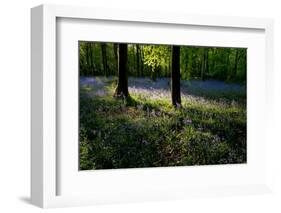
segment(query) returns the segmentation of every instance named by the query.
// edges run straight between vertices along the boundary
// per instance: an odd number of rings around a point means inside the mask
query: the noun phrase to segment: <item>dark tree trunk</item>
[[[156,81],[157,77],[158,68],[156,68],[156,69],[151,71],[151,79],[152,81]]]
[[[230,62],[230,51],[231,53],[230,48],[227,52],[227,56],[226,69],[226,78],[228,81],[230,77],[229,76],[231,75]]]
[[[188,68],[187,66],[188,71],[187,69],[188,75],[189,80],[192,75],[192,73],[193,61],[192,63],[193,57],[193,50],[191,47],[188,52]]]
[[[92,43],[90,43],[90,67],[91,71],[90,69],[92,75],[94,75],[95,70],[94,61],[94,57],[93,50],[94,52],[93,48],[94,50],[94,44]]]
[[[245,52],[244,55],[244,78],[246,81],[247,77],[247,52]],[[245,51],[247,51],[246,49]]]
[[[209,72],[209,48],[207,48],[206,51],[206,61],[205,70],[205,74],[207,74],[208,76]]]
[[[233,74],[232,78],[234,79],[236,77],[237,73],[238,62],[240,57],[239,58],[239,53],[237,48],[235,55],[235,61],[234,65]]]
[[[102,58],[103,66],[103,70],[105,75],[108,76],[109,73],[108,72],[107,58],[106,45],[107,44],[103,43],[101,45]]]
[[[140,53],[139,46],[137,43],[136,48],[136,56],[137,70],[137,76],[139,77],[141,72],[140,71],[140,55],[139,57]]]
[[[217,52],[215,47],[212,52],[212,61],[211,72],[214,73],[216,68],[216,58]]]
[[[203,59],[201,69],[201,80],[203,80],[204,81],[206,77],[206,73],[207,73],[209,68],[207,67],[209,67],[208,60],[208,54],[209,50],[208,48],[204,48],[203,51]]]
[[[129,95],[128,88],[128,84],[127,65],[127,44],[119,44],[118,59],[118,84],[115,92],[115,96],[120,97],[128,97]]]
[[[184,62],[184,72],[187,73],[188,71],[188,55],[185,56],[186,58]]]
[[[206,61],[205,63],[206,59],[205,49],[203,49],[202,52],[202,56],[201,71],[201,80],[204,80],[205,78],[205,69]]]
[[[142,47],[141,45],[139,50],[140,52],[140,73],[141,77],[144,77],[144,69],[143,58],[143,54]]]
[[[86,75],[89,75],[91,66],[91,62],[90,59],[91,61],[90,54],[90,43],[86,43],[86,62],[87,66]]]
[[[172,103],[175,107],[176,106],[181,104],[180,85],[180,46],[172,46],[172,84]]]
[[[131,70],[128,71],[131,72],[133,76],[137,77],[138,74],[136,73],[138,72],[137,69],[137,65],[136,61],[137,62],[136,50],[135,46],[137,45],[132,45],[132,51],[133,49],[132,54],[133,58],[132,63]]]
[[[117,73],[118,71],[118,44],[116,43],[114,43],[113,48],[114,53],[115,65],[115,72],[113,73]]]

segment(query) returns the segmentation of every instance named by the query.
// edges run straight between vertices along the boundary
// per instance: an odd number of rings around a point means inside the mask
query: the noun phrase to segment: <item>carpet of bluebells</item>
[[[181,91],[182,105],[175,108],[171,104],[171,95],[169,79],[165,78],[158,79],[154,82],[147,78],[129,78],[129,88],[130,98],[124,99],[113,98],[117,82],[116,77],[80,77],[80,155],[80,170],[127,168],[200,165],[246,163],[246,89],[245,85],[231,84],[213,80],[202,81],[194,80],[181,82]]]

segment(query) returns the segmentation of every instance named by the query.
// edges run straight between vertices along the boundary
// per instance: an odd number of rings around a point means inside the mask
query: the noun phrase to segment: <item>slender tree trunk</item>
[[[209,72],[209,48],[207,48],[206,51],[206,58],[205,71],[205,76],[207,74],[208,76]]]
[[[156,81],[157,77],[158,68],[155,68],[155,70],[152,70],[151,73],[151,79],[152,81]]]
[[[172,104],[175,106],[177,106],[181,104],[180,84],[180,46],[172,46]]]
[[[115,65],[115,72],[113,73],[117,73],[118,71],[118,44],[116,43],[114,43],[113,48],[114,53]]]
[[[136,46],[136,56],[137,70],[137,76],[140,77],[140,52],[139,48],[140,50],[138,43]]]
[[[143,52],[142,47],[141,45],[139,50],[140,52],[140,73],[141,77],[144,77],[144,71],[143,56]]]
[[[244,78],[246,81],[247,77],[247,52],[244,52]],[[247,51],[246,49],[245,51]]]
[[[205,69],[206,65],[206,52],[205,54],[206,50],[204,49],[202,49],[202,54],[203,58],[202,56],[201,71],[201,80],[204,80],[205,78],[205,71],[206,67]]]
[[[137,58],[136,49],[136,45],[132,45],[133,52],[132,56],[133,54],[132,69],[132,73],[136,78],[138,76],[137,63]]]
[[[233,74],[232,78],[235,78],[237,74],[237,70],[239,58],[239,53],[237,48],[235,55],[235,61],[234,65]]]
[[[102,58],[103,66],[103,70],[105,75],[108,76],[109,73],[108,72],[107,58],[106,45],[107,44],[103,43],[101,45]]]
[[[91,71],[90,69],[92,75],[94,75],[95,70],[94,61],[94,53],[93,55],[94,48],[94,44],[92,43],[90,43],[90,67]]]
[[[188,71],[188,55],[186,55],[186,58],[184,62],[184,71],[187,75]]]
[[[188,74],[186,75],[188,75],[188,79],[190,79],[192,74],[192,70],[193,62],[192,63],[193,55],[193,50],[191,47],[188,51],[188,63],[187,70]]]
[[[128,87],[128,83],[127,64],[127,44],[119,44],[118,59],[118,84],[115,92],[115,96],[125,98],[129,96]]]
[[[90,71],[90,62],[91,64],[90,59],[90,43],[87,42],[86,45],[86,60],[87,66],[86,75],[89,75]]]
[[[211,72],[214,73],[216,68],[216,58],[217,52],[215,47],[212,52],[212,61]]]
[[[227,52],[227,56],[226,69],[226,74],[227,72],[226,76],[227,74],[226,78],[228,81],[231,75],[230,60],[230,54],[231,50],[228,50]]]
[[[209,68],[207,67],[209,67],[208,62],[208,53],[209,49],[208,48],[204,48],[203,51],[203,59],[201,69],[201,80],[203,80],[204,81],[206,76],[206,72],[207,73]]]

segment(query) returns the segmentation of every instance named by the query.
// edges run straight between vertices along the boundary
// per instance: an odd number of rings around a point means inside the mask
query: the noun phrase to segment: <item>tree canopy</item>
[[[234,82],[246,82],[246,64],[247,50],[243,48],[202,47],[184,46],[180,46],[180,70],[181,80],[199,79],[203,80],[208,79],[215,79]],[[155,45],[133,44],[128,44],[127,62],[128,72],[128,76],[141,77],[149,77],[155,81],[159,77],[171,77],[171,67],[172,59],[171,55],[172,45]],[[80,61],[80,75],[85,76],[113,75],[118,76],[118,71],[117,44],[113,43],[80,42],[79,49],[80,47]]]

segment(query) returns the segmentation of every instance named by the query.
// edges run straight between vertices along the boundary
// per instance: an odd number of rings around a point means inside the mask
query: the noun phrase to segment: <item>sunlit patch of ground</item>
[[[229,83],[213,80],[200,81],[198,80],[191,80],[189,81],[181,81],[181,96],[183,103],[183,105],[188,104],[203,104],[220,105],[224,107],[231,105],[243,104],[244,106],[246,103],[246,89],[244,85]],[[154,81],[148,78],[138,78],[130,77],[128,81],[129,83],[129,93],[133,96],[138,96],[144,99],[151,99],[155,100],[160,99],[166,99],[171,100],[170,79],[166,78],[160,78]],[[112,87],[117,80],[116,77],[97,77],[80,77],[80,84],[81,88],[86,89],[91,96],[100,96],[111,95],[113,92]]]

